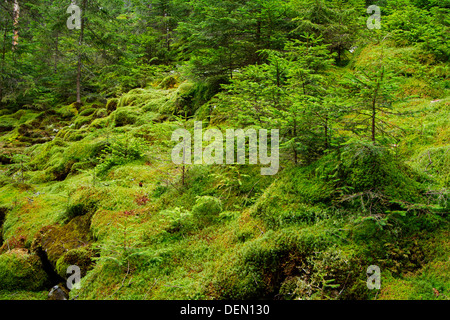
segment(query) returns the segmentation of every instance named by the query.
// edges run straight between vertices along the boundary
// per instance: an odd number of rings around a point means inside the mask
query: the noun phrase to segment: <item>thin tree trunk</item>
[[[376,115],[377,111],[376,106],[376,102],[379,92],[380,87],[384,77],[384,67],[381,72],[380,78],[377,83],[376,90],[375,88],[374,96],[372,102],[372,114],[371,118],[372,124],[371,132],[372,136],[372,142],[375,143],[376,141]]]
[[[81,82],[82,62],[82,48],[84,36],[84,16],[83,18],[84,11],[86,7],[86,0],[83,0],[83,3],[81,15],[81,26],[79,42],[78,64],[77,73],[77,103],[81,103]]]
[[[170,52],[170,28],[168,18],[168,13],[166,12],[164,12],[164,26],[165,30],[166,42],[167,51]]]
[[[372,119],[371,138],[372,142],[376,143],[376,108],[375,99],[373,100],[372,109]]]
[[[261,43],[262,25],[260,18],[258,18],[256,28],[256,34],[255,38],[256,45],[258,50],[262,48],[263,47]],[[261,56],[257,54],[255,58],[254,59],[254,63],[259,64],[261,63]],[[261,14],[260,10],[258,13]]]
[[[281,75],[280,73],[278,59],[276,62],[276,77],[277,87],[280,88],[281,88]]]
[[[77,76],[77,84],[76,82],[77,88],[77,103],[81,103],[81,53],[79,53],[78,58]]]
[[[297,165],[298,161],[298,156],[295,143],[296,142],[297,134],[297,126],[296,119],[296,115],[294,112],[293,127],[293,133],[294,141],[293,145],[294,161],[295,165]]]
[[[13,18],[14,16],[13,21],[14,31],[12,46],[12,50],[15,50],[19,43],[19,25],[20,11],[20,7],[18,1],[19,0],[14,0],[13,11],[14,9]]]
[[[261,21],[258,17],[256,28],[256,43],[258,47],[258,49],[261,48],[261,41],[262,25]]]
[[[185,183],[185,165],[183,161],[182,172],[182,184],[184,187]]]
[[[7,32],[7,25],[5,21],[4,32],[3,41],[2,54],[1,73],[3,76],[4,72],[4,68],[6,56],[6,50]],[[3,78],[1,78],[0,81],[0,105],[3,98]]]
[[[23,159],[21,159],[21,183],[24,183],[24,168]]]
[[[233,79],[233,69],[232,54],[231,49],[229,49],[229,65],[230,79]]]
[[[57,66],[59,50],[58,48],[59,42],[59,32],[56,33],[55,49],[54,66],[54,74],[57,74]]]

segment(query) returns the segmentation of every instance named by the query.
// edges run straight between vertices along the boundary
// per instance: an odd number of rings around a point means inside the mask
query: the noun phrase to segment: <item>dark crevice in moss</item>
[[[69,206],[66,211],[64,221],[63,219],[63,224],[66,224],[73,220],[74,218],[82,216],[88,216],[88,226],[90,229],[90,220],[93,214],[97,211],[98,205],[96,201],[91,200],[87,200],[87,201]]]
[[[8,209],[5,207],[0,207],[0,247],[2,246],[4,241],[3,236],[3,224],[5,220]]]
[[[0,164],[7,165],[13,164],[12,163],[11,156],[5,153],[6,154],[0,154]]]
[[[44,270],[48,276],[48,287],[52,287],[61,283],[65,283],[65,279],[63,278],[54,270],[52,265],[48,258],[47,253],[41,248],[43,247],[39,247],[36,251],[36,254],[40,259]]]

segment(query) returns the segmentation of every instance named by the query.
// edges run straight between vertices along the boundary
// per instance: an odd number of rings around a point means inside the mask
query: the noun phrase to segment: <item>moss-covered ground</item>
[[[171,133],[182,125],[192,129],[193,120],[183,123],[172,115],[182,111],[196,87],[192,82],[172,77],[148,87],[136,89],[104,104],[100,102],[59,106],[56,111],[39,113],[27,109],[9,114],[5,109],[0,116],[0,221],[1,225],[0,262],[0,299],[46,299],[48,290],[55,284],[49,281],[41,260],[43,254],[53,271],[65,279],[68,265],[78,265],[82,272],[81,288],[70,291],[70,295],[79,299],[369,299],[450,299],[449,197],[450,177],[450,102],[448,79],[437,84],[423,75],[427,66],[414,49],[406,47],[386,50],[389,59],[403,61],[404,75],[400,81],[399,100],[393,107],[402,115],[383,115],[403,130],[401,142],[388,148],[355,143],[350,143],[310,164],[294,166],[291,161],[282,160],[280,172],[274,176],[260,176],[260,167],[248,165],[189,165],[184,169],[171,161]],[[369,265],[379,265],[382,273],[382,289],[370,291],[366,285],[366,270]],[[358,52],[350,65],[342,68],[341,73],[370,59],[374,48],[370,46]],[[440,73],[437,68],[427,71],[427,75]],[[21,159],[14,156],[19,153],[26,154]]]

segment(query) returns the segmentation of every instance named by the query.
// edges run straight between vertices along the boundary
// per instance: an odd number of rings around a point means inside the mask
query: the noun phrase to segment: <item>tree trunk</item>
[[[230,79],[233,79],[233,69],[232,54],[231,49],[229,49],[229,65]]]
[[[259,50],[261,47],[261,38],[262,28],[262,24],[260,19],[257,20],[256,31],[256,43]]]
[[[279,63],[277,59],[276,64],[276,77],[277,87],[280,88],[281,88],[281,76],[279,68]]]
[[[3,40],[2,54],[1,71],[0,69],[2,77],[0,79],[0,105],[3,98],[3,78],[5,62],[6,54],[6,50],[7,32],[7,25],[5,21]]]
[[[262,39],[262,23],[260,18],[258,18],[257,21],[256,30],[256,34],[255,39],[257,50],[259,50],[263,47],[261,39]],[[254,62],[256,64],[260,64],[262,60],[260,55],[258,54],[255,55]],[[262,14],[261,13],[259,9],[258,15]]]
[[[185,183],[185,165],[183,161],[182,172],[182,184],[184,187]]]
[[[59,50],[58,51],[59,39],[59,32],[56,33],[55,45],[55,49],[54,66],[54,74],[57,74],[57,66]]]
[[[21,183],[24,183],[24,168],[23,159],[21,159],[21,165],[20,163],[21,167]]]
[[[18,45],[19,41],[19,23],[20,11],[20,7],[18,1],[19,0],[14,0],[13,10],[13,23],[14,31],[12,46],[12,50],[15,50]]]
[[[298,161],[298,155],[295,142],[296,142],[297,134],[297,126],[296,119],[296,115],[294,112],[293,127],[293,135],[294,141],[293,145],[294,161],[295,165],[297,165]]]
[[[371,139],[374,144],[376,141],[376,108],[375,101],[374,99],[372,106],[372,116],[371,118],[372,122],[371,131]]]
[[[165,38],[166,43],[167,51],[170,52],[170,27],[168,19],[168,13],[166,12],[164,12],[164,24],[165,34],[166,40]]]
[[[372,103],[372,114],[371,118],[372,124],[371,133],[372,137],[371,138],[373,143],[377,142],[376,141],[376,115],[377,111],[376,106],[376,102],[379,92],[380,87],[384,77],[384,68],[382,68],[381,74],[379,79],[378,79],[373,98]]]
[[[77,84],[76,82],[77,88],[77,103],[81,103],[81,53],[79,53],[78,58],[77,76]]]
[[[83,2],[81,14],[81,25],[79,41],[78,65],[77,72],[77,103],[81,103],[81,82],[82,62],[82,48],[84,36],[84,16],[83,18],[85,7],[86,9],[86,0],[83,0]]]

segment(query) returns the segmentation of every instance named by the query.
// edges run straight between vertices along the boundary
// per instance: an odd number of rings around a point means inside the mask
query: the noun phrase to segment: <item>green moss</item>
[[[3,122],[1,123],[0,124],[0,133],[11,131],[15,128],[14,127],[12,124],[8,124],[8,123]]]
[[[85,216],[74,217],[70,222],[65,225],[61,226],[56,225],[43,228],[36,236],[31,246],[32,250],[35,252],[42,250],[46,252],[49,260],[55,269],[56,268],[57,262],[64,254],[70,250],[80,248],[89,244],[92,240],[90,232],[90,215],[83,215]]]
[[[74,163],[72,167],[71,168],[71,172],[76,174],[77,173],[82,172],[89,169],[93,167],[93,164],[89,161],[83,161],[85,162],[80,162]]]
[[[111,119],[109,118],[103,118],[105,117],[93,120],[89,127],[89,129],[100,129],[108,127],[110,125]]]
[[[322,299],[339,299],[362,300],[367,299],[369,295],[369,291],[367,287],[367,277],[361,270],[360,265],[364,264],[353,251],[346,251],[331,247],[326,250],[314,253],[291,268],[292,272],[281,285],[279,295],[284,299],[288,300],[295,299],[307,300]]]
[[[99,119],[100,118],[104,118],[108,116],[108,112],[106,108],[101,108],[97,109],[95,113],[95,117]]]
[[[57,111],[63,118],[70,119],[78,115],[78,110],[72,105],[69,106],[63,106],[58,109],[57,110]]]
[[[411,282],[414,288],[414,294],[411,295],[413,299],[426,300],[433,300],[438,299],[445,300],[449,300],[450,296],[450,261],[435,261],[428,264],[427,265],[419,276],[411,280]]]
[[[175,76],[171,75],[166,77],[160,82],[160,83],[158,86],[159,88],[164,89],[169,89],[174,88],[177,84],[178,81],[177,80]]]
[[[196,203],[192,209],[192,214],[195,219],[197,219],[200,225],[205,224],[213,222],[219,215],[222,212],[223,208],[221,200],[217,198],[209,196],[203,196],[197,198]]]
[[[334,197],[339,199],[346,204],[358,206],[364,211],[371,207],[371,213],[382,212],[391,207],[390,202],[397,202],[420,203],[424,200],[421,193],[420,175],[400,161],[388,148],[362,141],[347,144],[343,151],[332,153],[320,160],[316,170],[320,177],[336,190]]]
[[[91,115],[95,113],[97,110],[98,109],[94,108],[90,107],[92,108],[87,108],[80,112],[79,115],[80,116],[86,116],[86,117]]]
[[[29,291],[12,291],[12,292],[0,290],[0,300],[4,300],[8,301],[9,300],[13,301],[21,300],[25,301],[38,300],[47,300],[48,296],[48,292],[46,291],[35,292]]]
[[[88,138],[81,141],[73,142],[69,144],[64,143],[62,147],[60,142],[53,142],[33,148],[31,152],[33,156],[33,161],[29,164],[40,170],[44,170],[46,175],[48,175],[53,180],[62,181],[72,172],[76,172],[76,169],[81,167],[73,169],[73,165],[79,162],[91,162],[99,156],[107,146],[107,142],[103,138],[93,139],[88,139]]]
[[[279,173],[274,177],[261,177],[258,166],[186,166],[185,185],[181,185],[181,168],[170,161],[171,134],[179,125],[172,115],[186,115],[207,120],[216,101],[210,99],[221,87],[187,81],[178,85],[177,77],[170,77],[161,83],[164,90],[150,87],[131,90],[118,99],[110,99],[105,107],[100,104],[60,106],[55,114],[0,111],[0,130],[15,129],[1,137],[0,148],[23,147],[16,139],[32,144],[41,135],[54,135],[53,129],[60,129],[55,140],[26,149],[31,159],[28,185],[14,184],[15,176],[9,176],[8,156],[0,169],[0,205],[10,208],[3,227],[4,240],[26,239],[22,247],[46,250],[52,266],[64,278],[69,265],[80,265],[83,277],[82,289],[72,291],[73,297],[101,299],[259,299],[263,298],[342,299],[371,299],[376,293],[367,291],[365,270],[369,264],[379,263],[382,268],[382,291],[377,295],[391,299],[433,299],[448,296],[448,235],[428,240],[437,247],[423,246],[424,239],[412,240],[422,233],[432,235],[448,221],[449,154],[448,143],[450,136],[447,98],[431,104],[429,96],[443,95],[444,81],[436,82],[436,90],[428,90],[429,79],[419,77],[425,67],[417,68],[402,61],[399,72],[407,77],[398,83],[405,91],[398,96],[413,94],[424,98],[406,100],[394,106],[403,113],[414,112],[414,118],[389,116],[389,120],[406,130],[398,146],[385,148],[366,142],[341,144],[348,139],[347,131],[341,130],[341,117],[332,123],[330,149],[323,157],[318,151],[313,159],[293,165],[291,159],[282,155]],[[357,67],[372,64],[378,52],[372,46],[357,53]],[[386,50],[388,59],[417,60],[411,48]],[[443,77],[446,69],[432,66],[436,77]],[[216,125],[226,128],[220,117],[215,117]],[[305,129],[317,132],[315,127]]]
[[[314,171],[315,167],[311,166],[306,168],[292,167],[287,168],[284,172],[280,174],[280,179],[271,184],[256,201],[255,205],[250,208],[251,216],[263,219],[267,226],[275,229],[293,224],[301,225],[306,224],[311,224],[327,218],[328,214],[328,209],[322,204],[329,203],[333,200],[335,189],[317,176]]]
[[[72,205],[69,205],[64,215],[64,222],[68,222],[77,217],[95,213],[97,209],[97,203],[94,201],[90,199],[84,199],[83,201]]]
[[[193,116],[195,113],[201,119],[205,119],[204,114],[204,109],[197,113],[198,109],[204,104],[212,97],[208,95],[209,86],[199,83],[194,83],[187,81],[179,85],[176,91],[176,96],[172,104],[176,110],[177,113],[184,116],[184,115]]]
[[[176,99],[177,93],[173,90],[157,90],[153,88],[148,88],[146,89],[137,89],[133,90],[126,94],[121,97],[118,103],[118,108],[129,107],[133,107],[130,111],[134,111],[142,108],[143,111],[160,112],[163,108],[167,108],[169,106],[173,106]]]
[[[127,93],[122,96],[119,100],[117,106],[119,108],[130,106],[136,107],[139,108],[143,106],[146,102],[154,97],[154,91],[153,89],[145,90],[147,89],[137,88],[139,89],[134,89]]]
[[[75,102],[70,105],[69,106],[70,109],[76,109],[78,111],[82,108],[83,104],[84,103]]]
[[[138,117],[138,115],[136,112],[126,109],[121,108],[114,112],[114,123],[116,127],[119,127],[133,124],[137,121]]]
[[[75,142],[80,141],[86,137],[86,132],[78,130],[72,130],[70,128],[64,136],[64,140],[70,142]]]
[[[59,275],[63,278],[67,278],[67,271],[68,267],[73,266],[79,266],[81,273],[81,277],[86,276],[86,273],[92,269],[93,265],[93,261],[92,259],[95,255],[93,251],[89,246],[72,249],[68,251],[57,260],[56,266],[56,270]]]
[[[74,127],[75,129],[79,129],[90,124],[94,119],[95,118],[91,115],[89,116],[78,116],[75,121],[74,123]]]
[[[253,299],[273,296],[279,289],[283,280],[294,275],[299,271],[295,266],[301,266],[302,262],[315,251],[320,251],[327,247],[330,243],[325,234],[307,230],[298,230],[290,228],[275,232],[269,231],[259,238],[245,243],[236,254],[230,252],[219,261],[216,266],[217,271],[213,281],[213,297],[220,299]]]
[[[43,271],[41,262],[37,256],[27,253],[26,250],[19,249],[15,249],[0,255],[0,287],[4,290],[12,291],[15,290],[25,290],[34,291],[43,289],[47,279],[47,274]]]

